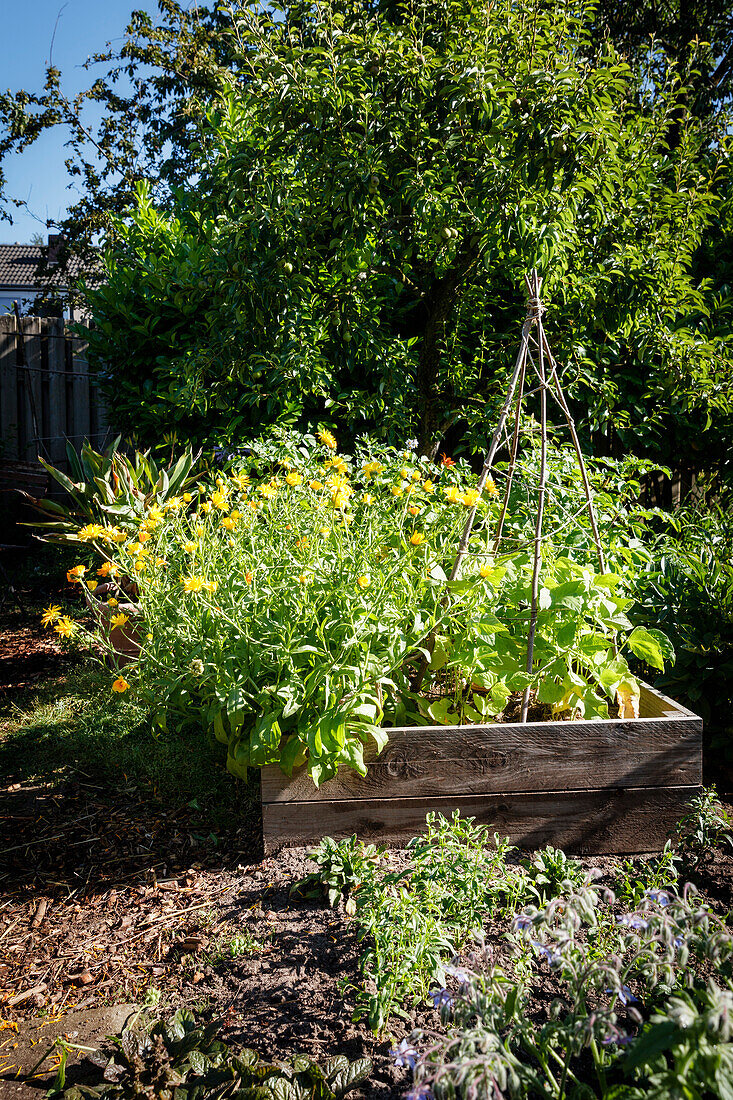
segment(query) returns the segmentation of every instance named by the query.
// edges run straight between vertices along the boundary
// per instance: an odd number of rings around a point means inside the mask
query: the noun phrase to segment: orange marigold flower
[[[450,468],[454,467],[456,464],[454,460],[450,457],[443,453],[441,456],[441,463],[443,467]]]
[[[77,565],[67,572],[67,580],[71,583],[77,583],[81,581],[87,569],[87,567],[83,565]]]
[[[121,694],[130,689],[130,685],[123,677],[119,677],[113,682],[111,690],[116,693]]]
[[[244,578],[247,585],[252,585],[254,575],[252,571],[247,571]]]
[[[424,542],[425,536],[421,533],[417,532],[413,532],[410,538],[411,545],[417,546]]]

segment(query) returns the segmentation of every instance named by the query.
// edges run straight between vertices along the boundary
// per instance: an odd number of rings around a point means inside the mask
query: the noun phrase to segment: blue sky
[[[135,8],[157,13],[156,0],[14,0],[3,4],[2,29],[0,36],[0,87],[36,92],[41,90],[55,25],[58,20],[53,46],[53,62],[62,70],[64,90],[71,95],[83,88],[92,75],[81,67],[88,56],[103,49],[107,41],[120,43],[129,13]],[[27,242],[35,231],[46,235],[46,217],[56,218],[63,214],[74,195],[66,188],[70,181],[64,166],[65,154],[63,145],[69,134],[59,126],[42,135],[34,145],[21,154],[6,161],[7,195],[27,200],[29,211],[12,209],[13,223],[0,222],[0,242]]]

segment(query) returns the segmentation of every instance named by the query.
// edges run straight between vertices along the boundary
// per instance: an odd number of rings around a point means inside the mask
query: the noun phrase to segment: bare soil
[[[10,782],[0,789],[0,1096],[23,1100],[43,1096],[53,1077],[51,1054],[33,1079],[27,1078],[32,1051],[64,1034],[83,1045],[104,1046],[104,1035],[120,1028],[120,1014],[143,1002],[163,1012],[181,1005],[221,1018],[224,1040],[278,1059],[303,1050],[318,1061],[342,1052],[351,1058],[369,1055],[375,1066],[366,1094],[376,1100],[396,1100],[407,1088],[410,1071],[395,1068],[388,1051],[415,1026],[438,1026],[438,1015],[428,1004],[416,1008],[382,1040],[351,1020],[361,949],[353,922],[342,912],[291,894],[291,887],[312,869],[304,849],[290,849],[263,860],[257,816],[235,820],[214,839],[201,835],[194,810],[169,810],[141,794],[133,785],[102,786],[86,776],[80,760],[78,774],[61,782]],[[0,648],[0,690],[22,701],[24,692],[38,682],[62,678],[74,659],[45,634],[10,611]],[[733,909],[733,857],[712,852],[690,876],[723,914]],[[101,1056],[80,1055],[67,1080],[99,1080]],[[551,974],[536,990],[538,1008],[557,994]],[[489,943],[497,953],[502,950],[501,929],[489,929]],[[614,860],[592,861],[611,874]]]

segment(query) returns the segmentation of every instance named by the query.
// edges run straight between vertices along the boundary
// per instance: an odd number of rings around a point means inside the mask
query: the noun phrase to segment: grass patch
[[[60,783],[76,775],[111,789],[128,782],[168,808],[177,809],[188,805],[198,812],[200,826],[214,830],[235,826],[252,806],[256,796],[255,785],[236,781],[224,768],[224,750],[206,731],[190,727],[162,733],[153,727],[147,710],[132,700],[109,696],[109,677],[93,665],[85,665],[70,672],[59,681],[47,683],[27,693],[21,703],[5,703],[0,710],[0,781],[6,784],[39,781]]]

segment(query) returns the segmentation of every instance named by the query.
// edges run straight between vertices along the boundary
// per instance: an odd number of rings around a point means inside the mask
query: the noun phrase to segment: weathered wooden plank
[[[49,373],[49,399],[48,448],[52,464],[61,466],[66,469],[65,445],[68,433],[67,418],[67,388],[71,380],[68,378],[64,332],[64,323],[62,319],[55,319],[50,323],[47,337]]]
[[[316,789],[304,768],[288,779],[277,766],[262,769],[262,796],[264,801],[324,801],[351,798],[437,797],[452,794],[489,793],[660,786],[681,786],[701,783],[701,723],[693,718],[671,722],[647,720],[641,733],[638,723],[550,723],[527,726],[500,724],[484,727],[436,728],[392,731],[389,743],[377,760],[369,763],[366,778],[344,767],[335,778]]]
[[[336,839],[356,834],[362,839],[399,845],[424,831],[426,813],[433,810],[448,816],[457,810],[509,838],[515,845],[530,850],[549,844],[580,854],[629,854],[661,850],[669,833],[699,789],[696,785],[683,787],[501,795],[472,795],[433,799],[411,798],[379,800],[262,804],[265,851],[269,853],[281,846],[296,846],[317,843],[325,834]]]
[[[640,706],[640,719],[662,717],[677,718],[681,717],[698,718],[694,713],[683,706],[679,703],[646,684],[641,684]]]
[[[22,431],[20,445],[22,460],[33,462],[43,450],[45,433],[42,426],[42,372],[41,321],[39,317],[26,316],[21,318],[24,365],[19,368],[19,378],[23,391],[24,413],[22,420]]]
[[[87,340],[77,337],[72,337],[73,357],[73,399],[70,424],[70,436],[76,448],[80,450],[85,439],[89,438],[90,432],[90,385],[88,365],[86,356],[88,344]]]
[[[16,463],[19,459],[19,427],[16,343],[16,322],[14,316],[9,314],[0,316],[0,440],[2,444],[3,459]]]

